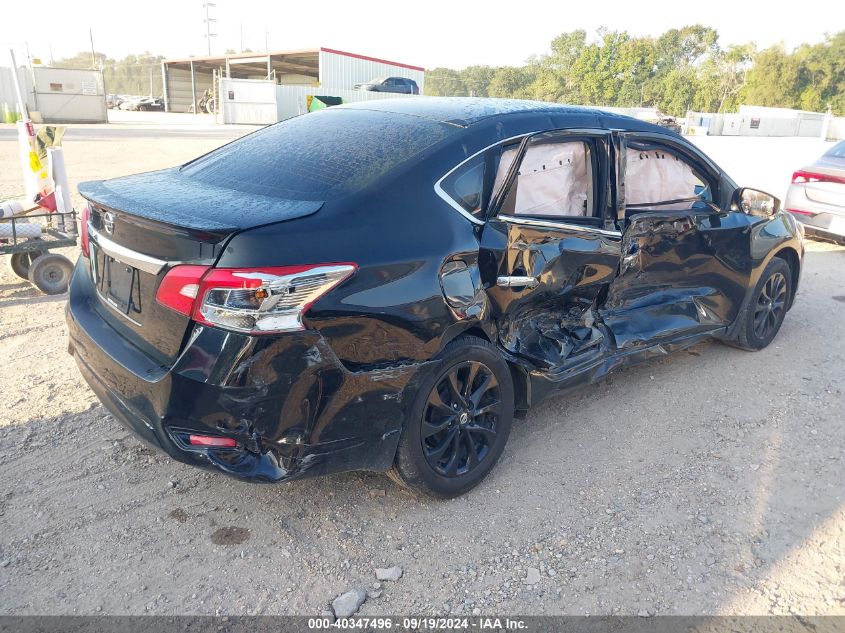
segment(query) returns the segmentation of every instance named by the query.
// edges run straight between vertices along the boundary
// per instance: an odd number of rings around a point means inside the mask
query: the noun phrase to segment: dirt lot
[[[109,415],[84,384],[67,352],[62,297],[42,297],[3,268],[0,274],[0,350],[3,396],[0,422],[0,614],[177,614],[277,614],[326,612],[332,599],[353,587],[369,587],[371,594],[359,613],[686,614],[845,614],[845,424],[845,282],[845,248],[812,244],[798,299],[774,345],[756,355],[712,343],[614,375],[594,386],[543,403],[515,428],[500,464],[476,492],[447,503],[410,496],[379,474],[354,473],[278,486],[257,486],[185,467],[140,445]],[[66,145],[69,170],[75,181],[167,166],[206,151],[244,130],[214,132],[112,126],[70,132]],[[705,139],[706,149],[745,185],[758,173],[771,180],[821,151],[818,141],[775,139]],[[17,192],[16,147],[12,136],[0,134],[0,195]],[[402,566],[402,579],[374,588],[374,567]]]

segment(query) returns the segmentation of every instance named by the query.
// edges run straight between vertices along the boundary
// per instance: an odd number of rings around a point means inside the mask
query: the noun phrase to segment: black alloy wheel
[[[761,350],[770,344],[779,331],[792,300],[793,288],[793,271],[785,259],[775,256],[768,264],[760,276],[739,323],[734,338],[724,341],[734,346],[751,351]]]
[[[515,402],[513,379],[510,368],[494,344],[477,337],[464,335],[450,342],[427,368],[421,371],[413,400],[405,418],[393,467],[388,473],[397,483],[424,494],[440,498],[453,498],[475,487],[494,467],[503,451],[512,426]]]
[[[478,466],[489,454],[497,433],[497,424],[502,408],[498,382],[491,369],[479,361],[465,361],[452,366],[431,391],[426,404],[420,435],[426,460],[434,471],[445,477],[458,477],[466,474]]]
[[[754,334],[760,339],[766,339],[779,324],[785,311],[788,297],[788,288],[786,279],[783,273],[777,271],[767,279],[758,295],[754,310],[753,322]]]

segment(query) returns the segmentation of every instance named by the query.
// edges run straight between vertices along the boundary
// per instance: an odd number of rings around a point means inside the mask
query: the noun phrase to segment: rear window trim
[[[517,141],[521,141],[525,138],[542,132],[532,131],[504,139],[498,140],[472,154],[453,167],[437,180],[434,185],[434,189],[437,195],[463,216],[475,225],[483,226],[487,221],[483,218],[479,218],[468,212],[444,190],[442,183],[454,173],[479,156],[499,146],[511,144]]]

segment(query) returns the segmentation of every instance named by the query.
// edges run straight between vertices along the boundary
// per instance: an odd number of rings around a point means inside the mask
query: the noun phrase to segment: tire
[[[45,251],[29,251],[25,252],[11,254],[8,262],[10,270],[19,277],[25,280],[29,279],[29,271],[33,261],[45,253]]]
[[[792,272],[788,263],[782,258],[774,257],[765,268],[755,288],[745,312],[734,345],[750,351],[760,350],[768,346],[776,336],[781,326],[792,296]]]
[[[33,261],[29,270],[28,277],[31,283],[42,292],[49,295],[56,295],[66,292],[73,272],[73,264],[67,257],[54,253],[46,253]]]
[[[401,436],[393,468],[388,474],[397,482],[413,490],[438,498],[456,497],[472,489],[492,470],[502,453],[512,426],[514,407],[514,390],[511,375],[507,364],[492,344],[476,337],[464,336],[450,343],[441,353],[438,361],[422,380]],[[456,384],[462,393],[457,395],[451,384]]]
[[[216,101],[214,97],[209,98],[204,107],[206,114],[215,114]]]

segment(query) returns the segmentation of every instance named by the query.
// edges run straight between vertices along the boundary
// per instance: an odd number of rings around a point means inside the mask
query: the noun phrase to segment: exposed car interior
[[[597,204],[595,184],[602,177],[597,164],[598,154],[594,138],[562,138],[554,134],[542,134],[529,139],[516,175],[499,208],[502,215],[566,221],[600,221],[601,213]],[[678,211],[709,207],[713,199],[713,192],[707,178],[690,158],[669,146],[652,140],[628,139],[625,150],[625,218],[651,210]],[[445,193],[465,211],[477,218],[483,219],[490,196],[501,190],[520,149],[520,143],[510,143],[479,155],[465,163],[445,178],[441,184]]]
[[[592,216],[594,206],[593,201],[592,152],[589,145],[583,141],[548,142],[532,140],[527,147],[514,182],[503,205],[503,212],[519,216],[537,216],[555,218]],[[505,161],[500,162],[500,171]]]
[[[650,143],[628,143],[625,154],[625,193],[626,215],[629,216],[656,206],[664,211],[677,210],[687,210],[711,199],[709,186],[687,159],[665,147]]]

